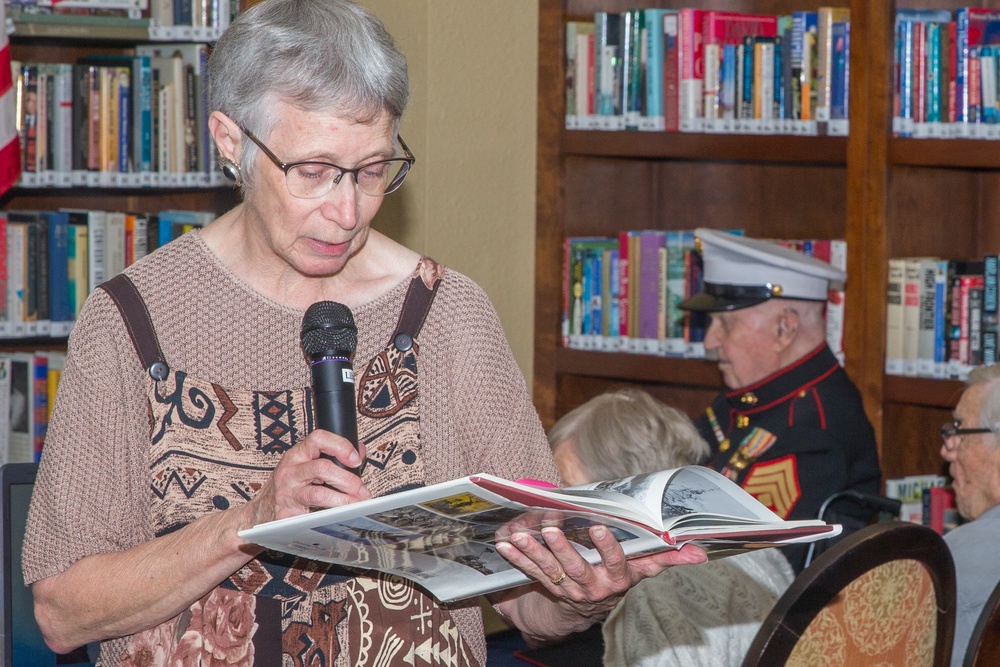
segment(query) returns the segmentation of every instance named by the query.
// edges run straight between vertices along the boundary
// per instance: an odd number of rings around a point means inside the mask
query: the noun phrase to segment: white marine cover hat
[[[846,273],[821,260],[769,241],[754,239],[731,233],[698,227],[695,234],[700,243],[703,266],[703,291],[678,304],[681,309],[697,311],[713,311],[734,310],[755,305],[774,298],[826,301],[831,282],[842,284],[846,279]]]

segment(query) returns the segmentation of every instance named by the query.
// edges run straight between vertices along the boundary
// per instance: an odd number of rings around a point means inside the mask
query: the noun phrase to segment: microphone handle
[[[326,357],[311,363],[313,386],[313,398],[316,427],[340,435],[352,443],[356,450],[358,441],[353,370],[350,360],[342,357]],[[340,466],[358,473],[359,468],[349,468],[331,456],[324,454],[324,457],[333,460]]]

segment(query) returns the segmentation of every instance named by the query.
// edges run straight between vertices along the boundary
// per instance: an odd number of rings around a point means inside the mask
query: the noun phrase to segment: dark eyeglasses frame
[[[943,424],[940,428],[941,436],[946,450],[952,451],[956,448],[948,445],[949,441],[953,438],[968,435],[992,433],[992,429],[983,427],[965,428],[960,427],[959,422],[951,422]]]
[[[390,194],[398,189],[415,161],[414,156],[401,136],[396,136],[405,156],[380,160],[375,160],[351,169],[327,162],[310,160],[288,163],[282,161],[258,138],[251,132],[239,124],[242,132],[256,144],[273,163],[287,175],[292,168],[304,165],[320,165],[337,169],[341,172],[340,176],[333,181],[333,186],[339,185],[344,175],[350,174],[357,188],[358,181],[358,173],[363,170],[379,163],[395,161],[402,161],[407,164],[388,185],[381,196]],[[370,196],[379,196],[366,193]]]

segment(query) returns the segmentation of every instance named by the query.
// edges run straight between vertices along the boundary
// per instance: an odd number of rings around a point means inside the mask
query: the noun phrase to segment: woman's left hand
[[[578,553],[559,528],[547,527],[541,530],[544,543],[538,541],[527,532],[515,532],[510,535],[510,542],[497,542],[497,548],[501,555],[521,570],[541,583],[550,595],[573,613],[593,622],[603,619],[631,587],[643,579],[654,576],[674,565],[700,563],[707,560],[707,555],[701,548],[691,545],[633,559],[626,558],[621,546],[606,526],[590,527],[589,535],[602,559],[599,565],[591,565]]]

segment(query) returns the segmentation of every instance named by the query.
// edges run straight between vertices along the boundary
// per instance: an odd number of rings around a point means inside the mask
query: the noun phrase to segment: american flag
[[[20,148],[16,124],[15,90],[12,84],[11,56],[3,4],[0,4],[0,195],[11,188],[20,176]]]

